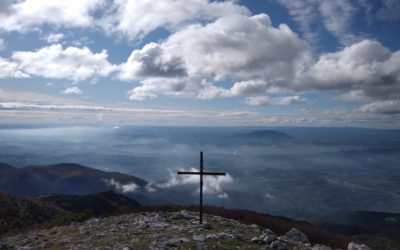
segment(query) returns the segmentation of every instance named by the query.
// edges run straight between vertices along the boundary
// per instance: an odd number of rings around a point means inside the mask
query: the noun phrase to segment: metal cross
[[[225,176],[226,174],[227,173],[219,172],[204,172],[203,169],[203,152],[200,152],[200,172],[194,172],[182,171],[178,171],[177,174],[181,174],[196,175],[200,175],[200,201],[199,216],[200,220],[199,223],[202,224],[203,218],[203,176],[206,175],[221,176]]]

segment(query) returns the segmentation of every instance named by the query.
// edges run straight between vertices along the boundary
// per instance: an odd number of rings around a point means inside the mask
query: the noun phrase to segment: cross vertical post
[[[204,174],[203,167],[203,153],[201,150],[200,155],[200,209],[199,207],[200,211],[200,224],[202,224],[203,218],[203,185],[203,172]]]
[[[203,153],[201,150],[200,155],[200,170],[199,172],[179,171],[176,173],[179,175],[187,175],[185,174],[194,175],[200,175],[200,191],[199,189],[200,195],[199,215],[199,223],[202,224],[203,222],[203,176],[206,175],[220,176],[224,176],[227,174],[223,172],[204,172],[204,164],[203,157]]]

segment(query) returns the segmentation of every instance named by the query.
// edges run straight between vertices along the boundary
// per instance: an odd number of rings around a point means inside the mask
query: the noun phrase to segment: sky
[[[240,1],[174,0],[157,1],[143,0],[78,0],[66,1],[44,0],[0,1],[0,124],[107,124],[115,126],[126,125],[252,126],[325,126],[387,128],[400,128],[400,0],[244,0]]]

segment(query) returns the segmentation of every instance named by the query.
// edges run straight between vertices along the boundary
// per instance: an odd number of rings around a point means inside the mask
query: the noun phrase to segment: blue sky
[[[45,123],[68,124],[109,124],[115,126],[127,124],[223,126],[247,125],[266,126],[346,126],[388,128],[398,128],[400,120],[400,2],[395,0],[303,0],[211,1],[201,0],[131,1],[83,0],[77,1],[24,0],[1,2],[0,9],[0,124],[34,124]]]

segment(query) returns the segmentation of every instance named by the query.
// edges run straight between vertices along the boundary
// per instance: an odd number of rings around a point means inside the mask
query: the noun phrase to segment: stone
[[[260,243],[261,241],[259,237],[254,237],[252,238],[251,238],[250,242],[255,243]]]
[[[229,233],[221,232],[220,233],[214,234],[208,234],[205,238],[208,240],[233,240],[237,238],[235,235]]]
[[[198,241],[204,241],[205,240],[205,236],[203,235],[193,235],[192,239],[193,237],[193,240]]]
[[[369,247],[363,244],[358,244],[354,242],[350,242],[348,246],[348,250],[372,250]]]
[[[317,244],[313,246],[312,249],[313,250],[333,250],[329,247],[324,245]]]
[[[287,243],[279,240],[275,240],[277,241],[273,241],[270,245],[270,248],[278,250],[285,250],[289,249],[289,247]]]
[[[292,228],[291,230],[287,232],[284,236],[284,239],[291,242],[302,243],[309,243],[309,239],[308,238],[304,233],[299,230],[295,228]]]

